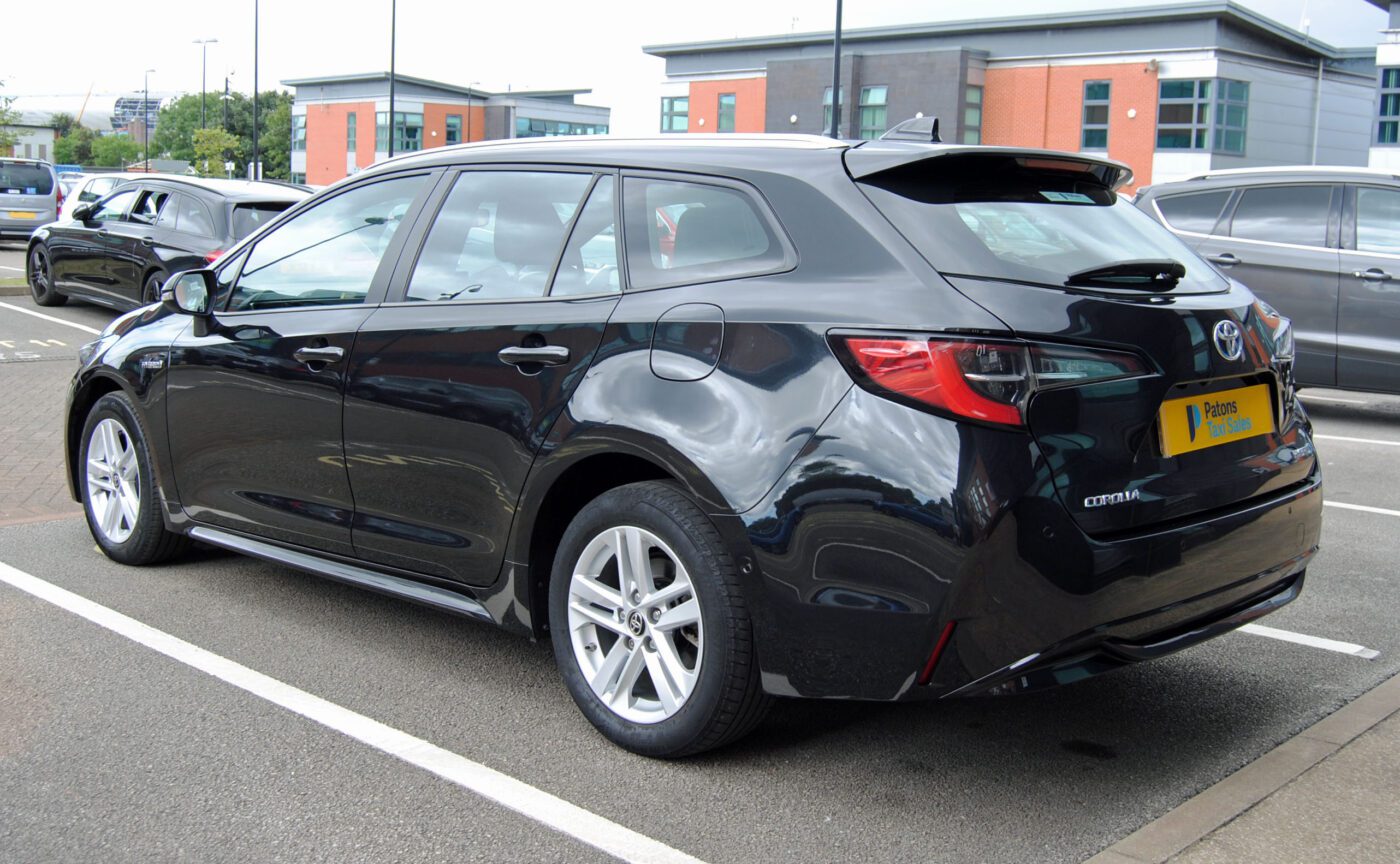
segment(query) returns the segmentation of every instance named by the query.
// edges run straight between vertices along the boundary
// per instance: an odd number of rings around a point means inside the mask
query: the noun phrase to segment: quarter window
[[[661,132],[666,133],[688,131],[688,113],[689,101],[688,97],[663,97],[661,101]]]
[[[719,94],[718,101],[718,114],[717,131],[722,133],[735,131],[737,98],[735,93]]]
[[[181,194],[178,198],[178,205],[177,230],[206,237],[213,237],[215,233],[213,222],[206,207],[200,202],[191,197]]]
[[[1360,251],[1388,254],[1400,254],[1400,193],[1393,190],[1370,187],[1362,187],[1357,190],[1356,248]]]
[[[1172,196],[1158,199],[1155,204],[1168,224],[1176,230],[1207,234],[1212,233],[1222,210],[1231,195],[1228,190]]]
[[[861,88],[860,105],[860,121],[859,138],[867,140],[878,139],[887,129],[887,102],[888,86],[875,86]]]
[[[1107,81],[1085,81],[1084,86],[1082,124],[1081,149],[1088,151],[1107,151],[1110,108],[1111,83]]]
[[[564,240],[566,229],[592,178],[587,174],[548,172],[474,171],[461,173],[437,215],[411,277],[406,299],[413,301],[490,300],[543,297]]]
[[[778,271],[788,262],[786,250],[749,195],[729,187],[686,182],[633,178],[624,181],[625,237],[629,279],[633,287],[644,288],[736,278]]]
[[[1324,185],[1261,187],[1247,189],[1236,206],[1232,220],[1231,235],[1238,238],[1307,246],[1326,247],[1327,221],[1331,210],[1332,187]]]
[[[381,260],[426,178],[421,175],[387,180],[353,188],[295,216],[258,241],[252,249],[233,290],[228,309],[247,311],[331,304],[363,303]]]
[[[1400,144],[1400,67],[1384,68],[1380,70],[1380,78],[1381,82],[1377,142],[1381,144]]]

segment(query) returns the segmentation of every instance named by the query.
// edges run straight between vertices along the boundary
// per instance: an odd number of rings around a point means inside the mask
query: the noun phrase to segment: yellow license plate
[[[33,212],[23,211],[9,211],[9,217],[13,219],[33,219],[37,217],[37,214]]]
[[[1164,402],[1158,415],[1163,454],[1168,457],[1274,432],[1273,408],[1270,387],[1261,384],[1206,395],[1175,399]]]

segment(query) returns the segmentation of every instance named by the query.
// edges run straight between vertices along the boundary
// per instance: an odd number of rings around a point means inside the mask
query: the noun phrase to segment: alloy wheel
[[[117,544],[125,542],[136,528],[140,512],[140,480],[135,443],[126,428],[116,419],[104,418],[94,427],[88,442],[86,469],[88,504],[95,524],[107,540]]]
[[[704,633],[699,602],[688,572],[675,553],[657,535],[636,526],[618,526],[599,533],[586,545],[572,571],[568,597],[568,623],[574,658],[594,694],[617,715],[636,724],[660,723],[679,712],[695,689],[700,670]]]
[[[31,252],[30,259],[30,278],[36,297],[42,297],[47,294],[50,289],[51,281],[47,258],[41,250],[36,249]]]

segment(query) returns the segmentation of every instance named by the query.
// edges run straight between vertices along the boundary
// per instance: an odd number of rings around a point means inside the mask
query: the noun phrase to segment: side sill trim
[[[335,561],[205,526],[196,526],[187,532],[192,538],[219,547],[297,569],[336,581],[429,606],[495,623],[494,619],[479,602],[460,593],[342,562]]]

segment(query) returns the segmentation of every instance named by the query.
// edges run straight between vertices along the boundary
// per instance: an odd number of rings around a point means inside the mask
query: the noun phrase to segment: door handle
[[[498,358],[504,363],[518,367],[527,364],[538,364],[544,366],[554,366],[564,364],[570,360],[570,350],[564,346],[529,347],[512,346],[501,349],[498,353]]]
[[[344,356],[344,349],[336,346],[328,346],[324,347],[303,347],[296,350],[293,354],[294,359],[307,365],[318,364],[327,364],[340,361]]]
[[[1211,262],[1225,267],[1229,267],[1241,263],[1241,259],[1229,252],[1219,254],[1206,256],[1207,260]]]
[[[1353,271],[1353,276],[1364,280],[1377,282],[1388,281],[1394,278],[1392,275],[1378,268],[1371,268],[1364,271],[1359,270]]]
[[[148,246],[153,245],[154,241],[154,238],[149,236],[139,238],[141,243]]]
[[[109,229],[102,228],[97,230],[96,234],[101,237],[107,237],[111,233]]]

